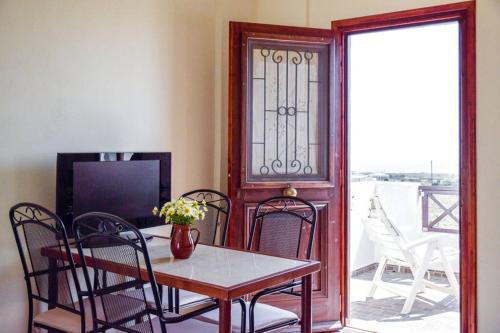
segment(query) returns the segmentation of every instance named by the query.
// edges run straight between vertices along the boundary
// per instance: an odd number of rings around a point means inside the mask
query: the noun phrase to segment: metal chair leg
[[[241,333],[246,333],[246,306],[244,301],[240,298],[239,298],[236,300],[240,303],[241,309]]]
[[[31,297],[28,302],[29,304],[28,303],[29,308],[28,309],[28,329],[27,331],[28,333],[32,333],[33,327],[33,300]]]

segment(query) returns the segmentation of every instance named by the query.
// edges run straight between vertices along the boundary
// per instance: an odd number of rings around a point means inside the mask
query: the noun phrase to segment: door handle
[[[290,184],[287,184],[287,186],[283,191],[283,195],[286,196],[296,197],[298,193],[296,189]]]

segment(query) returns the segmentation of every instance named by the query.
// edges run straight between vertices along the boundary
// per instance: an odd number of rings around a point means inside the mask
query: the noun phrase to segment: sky
[[[459,32],[457,22],[450,22],[351,35],[348,42],[349,47],[348,64],[348,96],[350,166],[352,171],[365,172],[430,172],[431,160],[433,164],[433,171],[438,172],[458,174],[459,138]]]

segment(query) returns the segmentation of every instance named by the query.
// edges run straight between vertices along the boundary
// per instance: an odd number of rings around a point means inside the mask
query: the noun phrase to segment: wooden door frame
[[[339,205],[340,190],[338,178],[340,162],[339,154],[330,154],[340,150],[339,137],[341,124],[336,114],[331,112],[335,107],[333,99],[334,35],[333,30],[238,22],[230,22],[229,46],[228,113],[228,194],[233,202],[228,235],[228,246],[235,248],[245,248],[245,214],[249,213],[255,202],[259,201],[257,192],[263,190],[270,196],[280,195],[287,183],[291,183],[300,190],[300,196],[314,202],[320,210],[315,239],[321,244],[320,248],[322,267],[328,267],[327,275],[324,268],[321,273],[321,290],[315,290],[313,296],[316,301],[316,318],[315,329],[331,330],[340,328],[340,315],[341,303],[339,286],[340,276],[340,231],[340,212]],[[327,180],[311,180],[307,182],[286,182],[259,184],[246,182],[242,155],[246,151],[242,144],[245,133],[244,127],[246,114],[245,83],[247,77],[244,58],[247,54],[247,40],[260,38],[290,42],[328,45],[328,112],[328,156],[329,164]],[[282,305],[286,303],[280,299],[275,301]],[[289,307],[294,306],[288,302]]]
[[[477,333],[477,288],[476,265],[476,120],[475,25],[475,1],[464,2],[396,12],[342,20],[332,21],[332,28],[335,32],[336,44],[335,60],[337,64],[335,73],[337,110],[342,122],[342,162],[340,180],[341,192],[341,237],[342,247],[341,266],[342,322],[345,326],[348,306],[348,275],[349,271],[348,258],[348,189],[347,140],[348,136],[347,119],[347,52],[346,48],[347,36],[354,33],[372,31],[450,21],[458,21],[460,25],[460,116],[460,182],[459,186],[460,206],[460,280],[461,296],[460,300],[461,328],[461,333]]]

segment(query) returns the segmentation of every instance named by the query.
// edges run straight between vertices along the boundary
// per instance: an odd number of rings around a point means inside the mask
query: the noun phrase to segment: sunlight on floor
[[[460,322],[459,304],[452,296],[427,288],[425,292],[419,294],[410,314],[406,316],[399,314],[405,301],[403,297],[397,296],[378,288],[373,299],[365,300],[370,288],[374,270],[361,274],[351,279],[350,319],[349,326],[366,330],[385,333],[430,333],[459,333]],[[389,282],[400,289],[409,289],[412,281],[412,274],[392,272],[384,272],[383,281]],[[446,284],[446,279],[435,277],[432,282]]]

